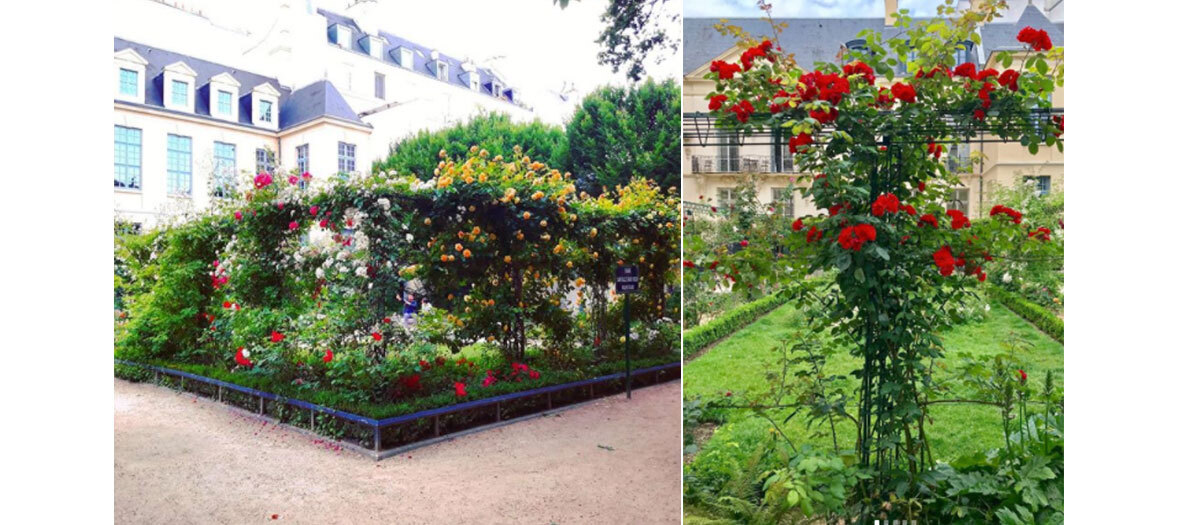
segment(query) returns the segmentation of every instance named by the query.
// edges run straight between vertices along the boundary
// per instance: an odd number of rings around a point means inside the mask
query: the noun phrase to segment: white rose
[[[323,279],[325,278],[325,274],[323,268],[317,268],[315,272],[317,279]]]
[[[378,205],[382,207],[382,209],[388,211],[391,206],[389,199],[385,198],[381,198],[377,200]]]
[[[1006,272],[1002,277],[1002,282],[1006,283],[1010,283],[1012,280],[1012,276],[1008,273]]]
[[[406,241],[409,242],[413,242],[414,238],[413,234],[407,233],[405,237]]]

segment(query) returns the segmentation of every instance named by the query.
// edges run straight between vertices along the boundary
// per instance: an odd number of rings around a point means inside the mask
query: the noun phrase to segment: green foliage
[[[736,332],[755,320],[785,303],[790,299],[788,295],[780,293],[776,293],[737,307],[727,312],[703,325],[687,330],[683,333],[683,351],[686,356],[690,355],[711,344]]]
[[[641,178],[596,198],[577,194],[569,177],[515,149],[508,159],[475,146],[459,161],[440,151],[435,176],[424,181],[413,176],[331,177],[323,184],[300,188],[298,177],[260,175],[250,191],[218,201],[203,215],[142,235],[122,234],[116,246],[116,283],[128,307],[116,315],[116,355],[133,360],[202,366],[202,376],[220,373],[266,385],[270,391],[326,396],[325,403],[352,405],[469,399],[537,384],[554,375],[584,378],[583,371],[620,362],[623,353],[613,341],[595,341],[592,330],[622,334],[618,298],[602,298],[603,316],[592,319],[580,314],[587,285],[603,287],[616,266],[628,262],[642,268],[641,293],[632,297],[634,353],[640,360],[675,360],[677,307],[664,284],[676,278],[678,199]],[[411,293],[429,300],[410,327],[401,325],[401,309]],[[439,353],[462,353],[475,344],[482,351],[452,359]]]
[[[992,204],[1004,204],[1023,211],[1025,221],[1045,227],[1051,231],[1050,240],[1046,243],[1053,248],[1051,253],[1039,258],[1011,258],[999,260],[995,269],[991,272],[994,277],[992,283],[1056,313],[1064,311],[1064,244],[1065,238],[1064,217],[1065,207],[1063,190],[1056,188],[1046,195],[1039,195],[1034,181],[1030,180],[1010,187],[994,184],[990,187],[988,194]]]
[[[625,88],[609,86],[600,88],[585,97],[567,125],[569,145],[569,168],[575,175],[579,189],[596,196],[605,188],[626,185],[632,177],[641,175],[653,180],[662,188],[668,189],[678,185],[680,176],[681,88],[671,79],[656,83],[650,79],[640,84]]]
[[[375,162],[373,172],[385,171],[416,175],[423,179],[429,178],[438,164],[437,153],[441,150],[462,152],[475,145],[487,150],[491,155],[513,156],[514,146],[520,146],[523,155],[546,163],[556,169],[569,169],[567,146],[568,142],[563,129],[536,121],[529,123],[513,123],[507,115],[499,113],[473,116],[463,124],[436,131],[420,131],[415,135],[403,139],[391,147],[390,155],[383,161]]]
[[[988,296],[994,298],[1056,340],[1064,343],[1064,321],[1052,312],[1039,305],[1001,288],[997,286],[988,287]]]

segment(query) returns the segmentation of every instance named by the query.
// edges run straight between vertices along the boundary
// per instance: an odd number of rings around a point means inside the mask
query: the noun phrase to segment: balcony
[[[693,155],[691,159],[691,173],[697,174],[714,173],[794,173],[792,162],[788,159],[784,159],[783,165],[777,170],[770,155],[748,155],[728,156],[706,155]]]

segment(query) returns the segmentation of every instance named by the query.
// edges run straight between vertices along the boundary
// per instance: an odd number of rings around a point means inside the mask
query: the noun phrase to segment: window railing
[[[744,155],[730,156],[708,155],[693,155],[691,159],[691,173],[794,173],[793,165],[789,160],[782,163],[782,168],[777,170],[770,155]]]

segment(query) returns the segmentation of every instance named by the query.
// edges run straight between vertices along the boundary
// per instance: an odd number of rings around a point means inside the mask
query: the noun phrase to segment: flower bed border
[[[1064,321],[1047,309],[1014,293],[994,285],[987,289],[988,295],[1031,324],[1053,339],[1064,344]]]
[[[786,293],[780,290],[753,301],[742,304],[703,324],[684,331],[683,336],[683,350],[686,362],[696,358],[711,345],[733,334],[783,305],[787,303],[789,298]]]
[[[371,429],[374,446],[368,447],[342,440],[341,444],[352,450],[378,460],[415,448],[478,431],[492,428],[573,407],[585,402],[617,393],[618,388],[611,388],[610,383],[624,380],[625,372],[620,372],[588,379],[516,392],[380,419],[370,418],[324,406],[170,368],[119,359],[114,359],[115,364],[136,367],[153,372],[153,382],[159,386],[161,375],[174,377],[180,380],[180,390],[185,391],[185,379],[217,387],[216,401],[222,402],[225,389],[258,399],[257,417],[273,419],[265,415],[268,402],[294,407],[329,416]],[[382,449],[381,431],[397,425],[420,422],[427,419],[433,420],[433,435],[424,439],[417,439],[389,449]],[[469,427],[443,432],[439,422],[441,416],[494,406],[496,410],[495,422],[479,424]],[[638,381],[636,387],[654,385],[680,377],[681,363],[675,362],[631,371],[632,380],[654,376],[652,381]],[[502,404],[545,395],[546,409],[502,418]],[[553,394],[588,387],[588,395],[575,402],[554,403]],[[308,429],[276,420],[275,424],[281,424],[301,432],[308,432]],[[315,430],[315,418],[312,416],[310,433],[320,435]],[[606,388],[600,388],[596,396],[594,386],[606,384]]]

